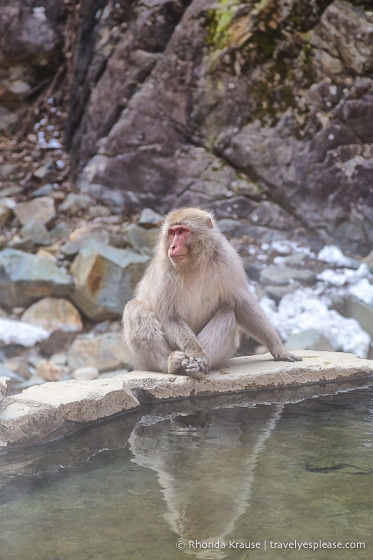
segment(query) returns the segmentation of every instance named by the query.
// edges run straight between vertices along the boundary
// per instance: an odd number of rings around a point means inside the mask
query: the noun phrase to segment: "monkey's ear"
[[[213,228],[213,224],[211,218],[209,217],[206,218],[206,223],[207,227],[212,229]]]

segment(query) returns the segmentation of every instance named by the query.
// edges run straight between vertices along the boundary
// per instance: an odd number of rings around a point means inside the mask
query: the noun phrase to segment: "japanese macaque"
[[[260,305],[249,290],[247,278],[240,257],[219,229],[212,213],[196,208],[182,208],[171,212],[166,216],[153,259],[136,289],[135,296],[125,307],[123,317],[124,343],[127,362],[137,369],[158,371],[173,374],[185,374],[200,380],[206,372],[222,367],[236,350],[237,328],[240,327],[269,349],[275,360],[294,361],[303,359],[287,352],[279,336],[261,309]]]

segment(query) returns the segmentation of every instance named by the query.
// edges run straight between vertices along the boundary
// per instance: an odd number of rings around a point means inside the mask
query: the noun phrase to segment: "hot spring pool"
[[[83,430],[74,435],[46,445],[11,449],[0,453],[0,560],[94,560],[155,559],[170,560],[192,558],[262,559],[369,560],[373,557],[373,384],[366,383],[364,387],[352,388],[331,385],[266,394],[231,396],[159,404]]]

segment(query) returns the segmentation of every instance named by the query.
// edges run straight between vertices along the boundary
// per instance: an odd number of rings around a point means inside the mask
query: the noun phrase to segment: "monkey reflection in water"
[[[283,405],[274,404],[257,407],[234,405],[234,400],[228,397],[225,405],[215,409],[213,403],[204,410],[200,410],[191,403],[189,414],[171,413],[163,417],[154,410],[153,414],[143,416],[129,437],[129,446],[133,456],[132,462],[156,472],[165,503],[164,516],[170,527],[181,539],[193,539],[210,542],[232,538],[235,534],[239,520],[245,513],[250,516],[250,500],[255,482],[256,466],[268,440],[281,416]],[[208,558],[204,550],[195,557]],[[220,557],[216,550],[212,557],[216,560]]]
[[[237,330],[238,326],[268,348],[275,360],[296,361],[302,359],[286,351],[278,334],[265,315],[257,301],[249,289],[246,275],[240,257],[219,229],[212,213],[196,208],[184,208],[170,212],[166,217],[160,233],[160,238],[153,258],[144,276],[137,287],[134,298],[125,305],[123,317],[124,345],[126,360],[136,369],[151,370],[174,374],[185,374],[200,380],[206,372],[222,367],[234,354],[237,346]]]

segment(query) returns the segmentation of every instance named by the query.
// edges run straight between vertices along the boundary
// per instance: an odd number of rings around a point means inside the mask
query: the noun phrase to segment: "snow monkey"
[[[222,367],[235,352],[238,326],[268,348],[275,360],[294,361],[303,359],[287,352],[279,336],[265,315],[256,299],[249,290],[247,278],[241,260],[236,251],[219,229],[212,213],[196,208],[182,208],[170,212],[165,218],[153,259],[136,289],[135,296],[125,307],[123,317],[124,344],[127,362],[137,369],[158,371],[173,374],[183,374],[198,379],[210,370]]]

